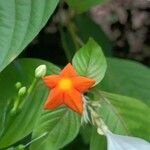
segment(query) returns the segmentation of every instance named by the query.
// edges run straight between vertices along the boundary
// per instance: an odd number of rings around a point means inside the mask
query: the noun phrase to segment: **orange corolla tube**
[[[47,87],[51,90],[45,103],[44,106],[45,109],[53,109],[63,104],[65,105],[74,111],[80,114],[82,114],[83,110],[83,105],[82,94],[88,90],[88,89],[94,85],[95,81],[86,77],[78,76],[72,65],[70,63],[68,64],[67,64],[65,68],[61,71],[59,75],[51,75],[43,77],[43,80]]]

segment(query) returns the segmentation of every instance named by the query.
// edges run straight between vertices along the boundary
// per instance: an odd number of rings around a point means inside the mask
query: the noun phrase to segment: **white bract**
[[[150,150],[150,143],[149,143],[146,141],[142,139],[135,137],[125,136],[114,134],[110,132],[106,134],[107,140],[107,150]]]

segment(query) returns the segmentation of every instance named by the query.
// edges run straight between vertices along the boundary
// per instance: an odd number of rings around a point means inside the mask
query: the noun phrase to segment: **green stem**
[[[76,49],[76,52],[80,47],[81,46],[85,45],[84,44],[84,43],[81,39],[77,34],[76,31],[76,27],[74,23],[70,22],[69,24],[68,22],[67,28],[71,36]]]
[[[79,47],[78,42],[76,40],[75,28],[74,24],[70,22],[67,27],[68,27],[68,30],[71,36],[76,49],[76,51]]]
[[[29,94],[27,95],[31,94],[32,91],[36,85],[38,80],[36,79],[38,78],[34,78],[34,79],[29,88],[28,89],[27,93]]]
[[[44,132],[43,134],[36,138],[31,141],[25,145],[24,144],[24,148],[28,147],[29,145],[38,140],[42,138],[48,134],[48,132]]]
[[[31,84],[27,91],[27,96],[29,96],[32,92],[36,85],[38,80],[39,79],[35,78],[34,79]],[[25,102],[26,101],[23,101],[20,106],[19,108],[21,109],[23,106]]]
[[[6,128],[6,123],[7,119],[6,121],[7,117],[7,112],[9,107],[10,101],[9,99],[7,103],[5,106],[2,118],[1,123],[2,124],[0,134],[0,136],[1,138]]]
[[[66,42],[65,41],[65,37],[66,39],[65,35],[66,36],[64,32],[62,27],[60,25],[59,29],[61,40],[62,45],[67,59],[69,63],[70,61],[71,63],[72,58],[74,54],[74,53],[71,49],[70,51]]]
[[[22,107],[24,103],[24,100],[22,103],[21,102],[21,100],[23,97],[19,95],[18,95],[15,101],[12,109],[11,108],[11,113],[14,114],[17,110],[17,109]],[[34,78],[34,79],[29,88],[28,87],[27,95],[30,95],[32,91],[36,85],[37,81],[37,78]],[[21,107],[20,105],[19,107],[20,104],[21,103]]]
[[[12,114],[16,112],[18,107],[20,103],[20,96],[18,95],[17,99],[16,99],[12,109],[11,108],[11,112]]]

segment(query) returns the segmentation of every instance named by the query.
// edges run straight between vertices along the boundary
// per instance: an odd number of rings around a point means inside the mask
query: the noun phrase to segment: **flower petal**
[[[69,62],[64,69],[60,72],[60,76],[65,77],[75,77],[76,76],[76,72],[73,67]]]
[[[64,104],[65,104],[74,111],[80,114],[82,114],[83,110],[83,104],[82,97],[81,93],[76,90],[77,89],[73,89],[64,93]]]
[[[108,133],[107,136],[108,150],[150,150],[150,143],[149,143],[146,141],[142,139],[135,137],[126,136],[114,134],[112,133]]]
[[[50,88],[55,88],[58,83],[60,79],[61,78],[57,75],[49,75],[51,76],[47,76],[43,77],[43,80],[46,85]]]
[[[58,88],[54,88],[53,91],[52,89],[44,105],[44,108],[47,109],[53,109],[59,106],[63,103],[63,95],[59,90]]]
[[[93,84],[94,86],[95,81],[91,79],[84,77],[79,76],[77,77],[76,77],[72,79],[74,88],[78,90],[79,92],[83,92],[87,91],[90,87],[92,87]]]

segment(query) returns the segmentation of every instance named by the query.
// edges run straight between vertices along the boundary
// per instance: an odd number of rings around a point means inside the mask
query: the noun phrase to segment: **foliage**
[[[1,1],[0,5],[1,9],[0,18],[1,18],[0,25],[1,26],[0,31],[1,34],[0,39],[0,48],[1,46],[0,53],[1,51],[0,60],[0,71],[10,63],[14,58],[18,56],[21,52],[37,34],[45,24],[50,16],[54,10],[58,2],[58,0],[51,0],[47,1],[47,0],[42,1],[38,0],[28,0],[14,1],[8,0],[10,1]]]
[[[76,15],[76,13],[80,13],[88,11],[93,5],[104,3],[104,0],[90,0],[84,1],[66,0],[66,4],[70,7],[61,18],[58,27],[59,37],[67,58],[72,64],[78,75],[95,80],[95,84],[82,98],[84,109],[82,116],[64,106],[49,110],[45,110],[43,106],[48,94],[49,89],[43,85],[42,78],[45,74],[50,75],[54,75],[59,74],[60,68],[51,62],[51,58],[44,60],[36,58],[24,58],[22,51],[33,39],[40,31],[54,11],[59,3],[58,11],[64,3],[57,0],[28,0],[9,1],[0,1],[0,92],[0,149],[20,149],[18,148],[33,150],[35,149],[40,150],[56,150],[61,149],[65,150],[74,149],[87,149],[87,146],[90,150],[107,149],[107,141],[110,137],[105,130],[118,134],[132,136],[142,138],[143,140],[150,141],[149,137],[150,133],[150,115],[146,115],[150,113],[150,96],[149,92],[150,86],[149,82],[150,78],[150,69],[139,63],[123,59],[113,58],[112,48],[112,44],[108,38],[104,33],[86,14]],[[127,139],[123,136],[118,136],[111,134],[118,139]],[[76,10],[72,18],[69,13],[73,10]],[[112,57],[106,59],[105,54]],[[20,53],[22,58],[16,58]],[[42,53],[46,55],[44,48]],[[42,66],[44,66],[44,70],[41,70]],[[83,145],[78,148],[77,145]],[[79,142],[83,144],[75,144]]]

